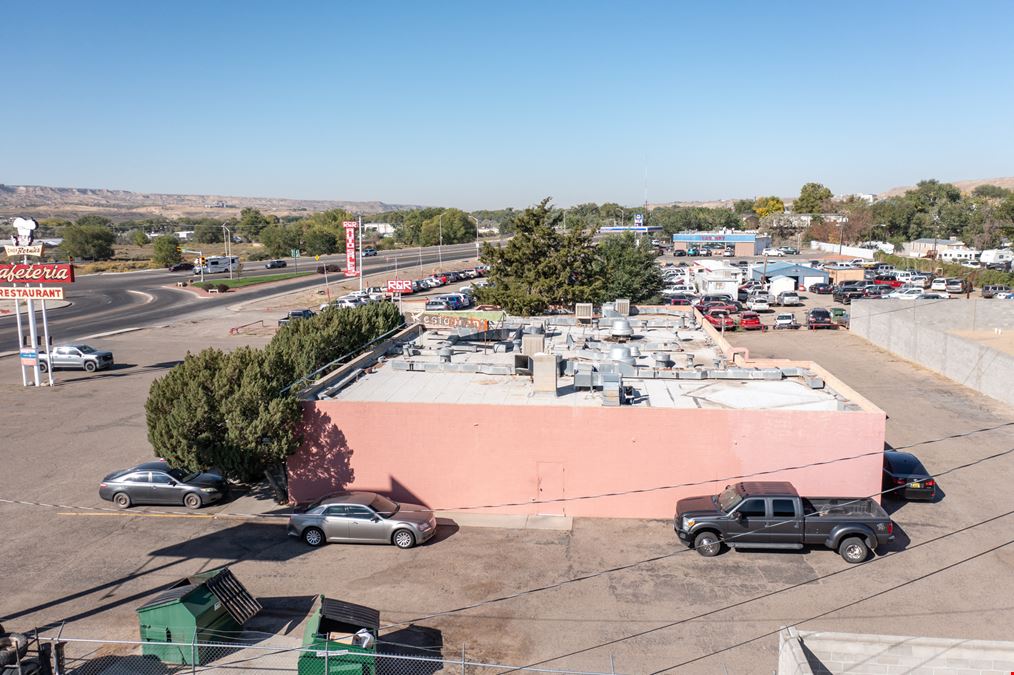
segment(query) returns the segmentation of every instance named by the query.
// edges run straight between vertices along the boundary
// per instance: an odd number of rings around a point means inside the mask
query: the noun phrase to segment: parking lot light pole
[[[231,230],[224,224],[222,225],[223,233],[223,237],[225,244],[225,252],[228,262],[229,276],[230,280],[233,279],[233,267],[231,259]]]
[[[476,258],[478,262],[480,250],[479,237],[479,219],[469,213],[467,217],[471,219],[475,222],[476,228],[475,244],[476,250]]]

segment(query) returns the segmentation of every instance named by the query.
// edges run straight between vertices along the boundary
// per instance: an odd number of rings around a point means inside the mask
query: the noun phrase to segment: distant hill
[[[39,218],[53,217],[72,218],[91,213],[100,213],[116,220],[139,219],[155,217],[211,217],[222,218],[238,216],[242,208],[251,207],[279,216],[309,213],[339,208],[356,213],[371,214],[386,211],[418,208],[414,205],[389,204],[377,201],[360,202],[333,200],[303,200],[276,198],[141,193],[120,190],[6,185],[0,184],[0,216],[31,216]]]
[[[940,181],[943,182],[948,182],[959,188],[962,192],[966,193],[970,192],[980,185],[994,185],[1005,188],[1014,190],[1014,177],[1001,177],[997,178],[955,181]],[[909,186],[896,187],[884,192],[878,194],[877,198],[884,198],[903,195],[907,191],[915,189],[915,185]]]

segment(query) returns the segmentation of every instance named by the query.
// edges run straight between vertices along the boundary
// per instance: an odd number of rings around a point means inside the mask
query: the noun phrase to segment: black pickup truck
[[[719,495],[684,498],[678,501],[674,528],[680,540],[696,549],[703,556],[710,557],[719,554],[723,544],[733,548],[801,549],[806,545],[821,545],[838,552],[847,563],[860,563],[867,559],[871,550],[893,539],[893,522],[880,505],[868,498],[830,497],[801,497],[790,482],[743,482],[728,486]]]

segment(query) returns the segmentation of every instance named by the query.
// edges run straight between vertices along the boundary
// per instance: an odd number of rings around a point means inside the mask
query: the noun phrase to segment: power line
[[[943,534],[897,552],[889,553],[866,562],[850,566],[794,584],[688,617],[570,652],[538,661],[522,667],[526,668],[577,655],[640,637],[687,623],[774,596],[870,565],[928,545],[1014,514],[1014,509]]]
[[[662,560],[695,550],[695,548],[682,548],[672,552],[581,575],[538,587],[480,601],[452,609],[428,614],[407,621],[387,623],[382,629],[415,623],[433,618],[454,614],[540,592],[553,589],[646,564]],[[1013,448],[952,467],[930,477],[934,479],[988,461],[1014,453],[1014,447]],[[868,495],[843,502],[838,507],[845,506],[904,489],[907,485],[900,485]],[[779,526],[783,523],[776,522],[765,526],[751,533],[743,533],[720,539],[720,543],[732,541],[740,537],[770,528]],[[846,569],[852,569],[860,565],[852,565]],[[840,570],[827,576],[840,573],[845,570]],[[982,521],[976,525],[990,521]],[[915,548],[923,544],[910,547]]]
[[[937,569],[871,594],[859,599],[796,622],[789,624],[784,627],[794,627],[826,616],[918,582],[994,552],[1009,545],[1014,544],[1014,538],[1005,542]],[[655,675],[700,661],[713,656],[779,633],[781,628],[731,645],[659,670],[653,671],[650,675]]]

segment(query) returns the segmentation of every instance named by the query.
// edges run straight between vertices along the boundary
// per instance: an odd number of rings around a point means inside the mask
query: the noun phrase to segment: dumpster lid
[[[199,576],[205,577],[204,583],[210,592],[217,597],[235,621],[241,625],[254,616],[262,609],[261,605],[245,588],[231,572],[227,566],[191,577],[192,581]]]
[[[380,623],[380,614],[379,610],[339,600],[331,599],[321,596],[321,630],[327,630],[331,628],[327,623],[335,622],[360,628],[369,628],[375,631],[379,629]]]
[[[177,585],[160,593],[137,608],[137,611],[148,609],[166,604],[170,602],[180,600],[197,587],[192,584],[185,584],[183,585]]]

